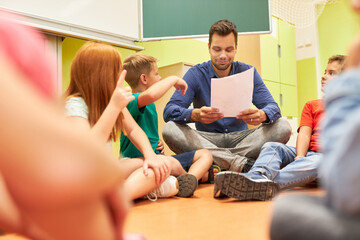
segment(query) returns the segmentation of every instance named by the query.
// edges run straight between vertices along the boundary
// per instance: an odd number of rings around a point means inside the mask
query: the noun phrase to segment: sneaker
[[[265,176],[259,173],[252,172],[250,173],[241,173],[226,171],[220,173],[216,175],[215,179],[214,190],[214,198],[218,193],[219,191],[228,196],[240,200],[270,200],[278,193],[280,189],[279,184],[275,182],[270,180]]]
[[[144,197],[150,200],[151,201],[156,201],[158,197],[159,198],[167,198],[176,195],[179,191],[179,184],[177,178],[173,176],[169,176],[159,187],[155,189]]]
[[[250,171],[250,170],[254,164],[256,160],[254,159],[248,158],[248,159],[244,165],[241,171],[242,173],[246,173]]]
[[[179,191],[176,196],[187,198],[192,196],[198,185],[198,181],[196,177],[194,175],[190,174],[184,174],[177,177],[177,178],[179,185]]]

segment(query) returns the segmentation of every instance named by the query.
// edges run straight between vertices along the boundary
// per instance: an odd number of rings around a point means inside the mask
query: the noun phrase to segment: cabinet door
[[[297,91],[296,86],[287,85],[283,84],[280,84],[280,106],[281,112],[283,116],[292,117],[297,117],[298,112],[297,109]]]
[[[274,35],[263,35],[260,37],[261,51],[261,75],[266,85],[269,89],[275,100],[279,105],[283,116],[292,117],[297,117],[297,88],[296,90],[297,82],[296,64],[295,49],[295,41],[294,28],[281,20],[277,19],[273,19],[274,29],[278,29],[274,33]]]
[[[273,81],[264,80],[264,82],[266,86],[269,90],[275,101],[278,103],[278,104],[280,108],[280,83],[272,82]]]
[[[278,41],[276,37],[269,35],[263,35],[260,37],[261,59],[261,74],[262,78],[271,81],[276,82],[280,82],[279,66],[278,47]]]
[[[278,20],[278,43],[280,47],[280,55],[279,59],[280,73],[280,83],[296,86],[296,68],[295,45],[295,40],[294,27],[291,26],[283,21]]]

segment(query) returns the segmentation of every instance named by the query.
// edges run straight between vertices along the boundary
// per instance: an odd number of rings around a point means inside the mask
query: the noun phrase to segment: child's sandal
[[[203,181],[199,181],[199,183],[204,184],[213,184],[214,182],[214,169],[217,169],[219,174],[220,171],[221,173],[221,171],[220,167],[216,165],[213,165],[209,168],[208,173],[208,180],[204,182]]]

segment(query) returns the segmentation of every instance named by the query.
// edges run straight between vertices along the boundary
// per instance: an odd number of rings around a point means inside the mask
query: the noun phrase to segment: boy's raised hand
[[[186,93],[188,86],[186,82],[184,82],[186,81],[180,78],[179,77],[177,81],[174,85],[174,86],[177,90],[181,90],[181,95],[184,95]]]
[[[134,96],[132,95],[131,88],[129,87],[123,87],[123,83],[127,72],[126,70],[123,70],[120,76],[115,89],[113,93],[110,101],[112,102],[122,110],[122,109],[126,107],[128,103],[134,99]]]

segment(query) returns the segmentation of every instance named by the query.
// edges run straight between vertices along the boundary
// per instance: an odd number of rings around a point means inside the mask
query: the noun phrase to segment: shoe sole
[[[185,174],[178,177],[177,178],[179,186],[179,192],[175,195],[177,196],[186,198],[192,196],[197,187],[198,182],[197,178],[193,175],[189,174]]]
[[[220,190],[224,194],[230,197],[240,200],[270,200],[279,192],[280,188],[277,182],[269,181],[264,181],[258,182],[250,179],[243,175],[239,173],[231,172],[227,173],[223,173],[217,175],[215,179],[214,190],[214,196],[215,198]]]

